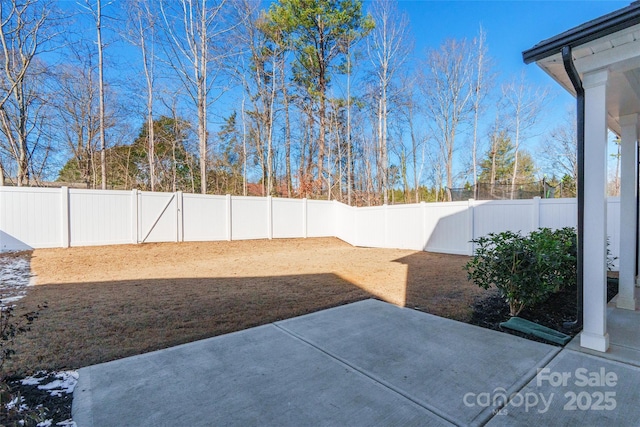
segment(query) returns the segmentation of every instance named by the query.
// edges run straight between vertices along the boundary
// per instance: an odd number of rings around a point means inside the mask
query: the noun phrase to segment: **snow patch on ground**
[[[78,381],[79,375],[76,371],[61,371],[56,373],[38,372],[33,376],[27,377],[21,380],[22,385],[38,385],[38,389],[48,391],[51,396],[58,397],[62,396],[64,394],[72,394]],[[46,379],[51,381],[43,384],[40,383]],[[54,379],[50,380],[53,375]]]
[[[26,377],[18,381],[24,386],[34,387],[47,393],[53,398],[59,398],[72,394],[77,384],[79,376],[78,371],[60,371],[56,372],[40,371],[32,376]],[[24,403],[25,399],[22,397],[17,397],[4,405],[7,410],[16,410],[21,413],[33,409],[43,408],[41,404],[32,409]],[[77,427],[77,424],[70,418],[56,423],[55,426],[64,427]],[[39,427],[50,427],[54,426],[53,418],[48,418],[36,425]],[[48,416],[51,412],[42,414]]]
[[[30,264],[28,259],[18,256],[8,256],[4,257],[0,257],[0,307],[6,306],[26,296],[27,288],[30,284],[31,280]]]
[[[24,297],[27,293],[27,288],[35,283],[30,270],[29,257],[9,254],[8,256],[0,256],[0,310],[11,305],[16,301]],[[61,397],[65,395],[72,394],[78,381],[79,375],[76,371],[68,371],[52,372],[40,371],[34,375],[21,380],[22,385],[34,386],[49,393],[52,397]],[[29,409],[25,403],[23,397],[17,397],[5,404],[7,410],[15,409],[21,412]],[[61,427],[78,427],[71,418],[55,424]],[[47,419],[37,424],[37,427],[50,427],[54,424],[52,419]]]
[[[55,425],[57,426],[62,427],[77,427],[77,425],[74,421],[70,420],[64,420],[66,421],[59,422]],[[36,425],[36,427],[50,427],[54,424],[52,419],[48,419],[46,420],[41,422]]]
[[[55,425],[57,426],[62,427],[77,427],[77,425],[74,421],[70,420],[64,420],[66,421],[59,422]],[[41,422],[36,425],[36,427],[50,427],[54,424],[52,419],[48,419],[46,420]]]
[[[18,412],[21,412],[29,408],[22,402],[24,402],[24,398],[20,396],[14,398],[9,402],[5,405],[7,410],[11,410],[15,408],[16,408]]]

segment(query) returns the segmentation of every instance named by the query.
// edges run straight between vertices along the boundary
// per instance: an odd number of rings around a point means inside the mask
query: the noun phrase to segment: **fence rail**
[[[576,225],[577,211],[575,199],[550,199],[444,202],[358,208],[331,201],[261,197],[222,196],[132,191],[111,191],[62,188],[0,187],[0,250],[5,251],[39,248],[166,242],[322,237],[337,237],[355,246],[408,249],[467,255],[473,252],[471,240],[489,233],[509,230],[527,233],[540,227],[558,228]],[[608,203],[608,231],[612,253],[617,257],[619,249],[619,198],[609,198]]]

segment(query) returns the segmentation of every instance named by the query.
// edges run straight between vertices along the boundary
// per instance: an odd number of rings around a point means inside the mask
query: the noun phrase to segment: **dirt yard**
[[[462,267],[469,257],[400,250],[355,248],[335,238],[188,243],[172,243],[34,250],[31,260],[32,271],[36,276],[36,284],[17,304],[17,311],[32,310],[44,302],[48,304],[27,334],[20,336],[15,347],[17,354],[6,368],[21,373],[42,369],[73,369],[251,327],[367,298],[375,298],[453,319],[469,321],[474,300],[483,291],[468,281]]]

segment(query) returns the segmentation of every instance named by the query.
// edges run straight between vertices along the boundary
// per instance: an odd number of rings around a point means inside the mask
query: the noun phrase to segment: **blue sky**
[[[522,51],[532,47],[539,42],[586,22],[629,5],[630,1],[460,1],[427,1],[413,0],[399,2],[399,7],[409,14],[412,30],[416,43],[416,54],[420,55],[426,48],[436,47],[447,38],[466,38],[470,40],[476,36],[480,25],[485,29],[489,52],[502,78],[519,75],[524,69],[530,82],[538,85],[549,86],[560,102],[570,103],[572,98],[535,65],[525,65],[522,60]]]
[[[567,111],[575,105],[575,99],[534,64],[525,65],[522,59],[522,52],[540,42],[591,20],[629,5],[629,1],[459,1],[399,0],[399,8],[408,13],[415,42],[415,55],[422,58],[427,49],[436,48],[447,38],[472,40],[477,35],[480,25],[485,30],[489,55],[498,74],[496,82],[497,86],[518,76],[524,71],[526,82],[534,86],[548,89],[550,98],[535,135],[522,146],[535,155],[537,148],[551,130],[566,118]],[[610,143],[610,155],[616,151],[615,145]],[[542,169],[538,175],[545,173],[544,165],[537,163]],[[464,148],[464,141],[460,141],[456,146]],[[612,156],[610,170],[616,166]],[[481,156],[485,148],[480,146]]]

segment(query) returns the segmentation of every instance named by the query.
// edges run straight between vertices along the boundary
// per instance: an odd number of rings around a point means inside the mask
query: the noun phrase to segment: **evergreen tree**
[[[493,184],[510,184],[513,173],[513,169],[515,158],[515,147],[510,138],[503,130],[494,137],[492,147],[486,152],[485,157],[480,163],[480,169],[479,182]],[[536,168],[532,157],[526,150],[521,150],[519,154],[516,184],[530,183],[536,180],[535,176]]]
[[[318,120],[319,125],[317,159],[317,182],[322,188],[324,161],[325,163],[327,127],[327,94],[336,60],[345,50],[345,44],[368,33],[373,27],[373,21],[362,13],[362,2],[358,0],[281,0],[272,4],[267,16],[269,22],[280,29],[284,40],[291,48],[295,56],[293,67],[294,80],[305,90],[309,98],[317,102]]]
[[[217,151],[211,172],[208,177],[208,190],[216,194],[230,194],[241,195],[243,187],[243,177],[242,168],[243,164],[242,147],[242,136],[237,124],[237,113],[234,111],[227,119],[217,135]]]
[[[154,155],[155,159],[156,191],[166,191],[171,192],[179,190],[193,191],[197,176],[193,174],[196,161],[187,151],[185,147],[188,123],[184,121],[163,116],[153,122],[155,146]],[[105,151],[107,166],[106,188],[126,189],[137,188],[141,190],[151,190],[148,145],[148,125],[144,123],[138,136],[130,145],[121,145],[109,148]],[[59,172],[58,181],[69,183],[82,183],[83,179],[78,167],[78,162],[74,159],[70,159]],[[93,153],[95,165],[99,160],[99,153]],[[96,178],[97,183],[102,184],[99,174]]]
[[[193,175],[192,160],[185,147],[187,136],[187,131],[189,124],[185,121],[164,116],[153,121],[154,137],[155,175],[156,191],[166,191],[189,190]],[[139,189],[151,190],[150,179],[148,142],[148,126],[146,122],[142,127],[140,133],[132,145],[132,152],[129,158],[133,168],[132,172],[136,179],[136,184]]]

